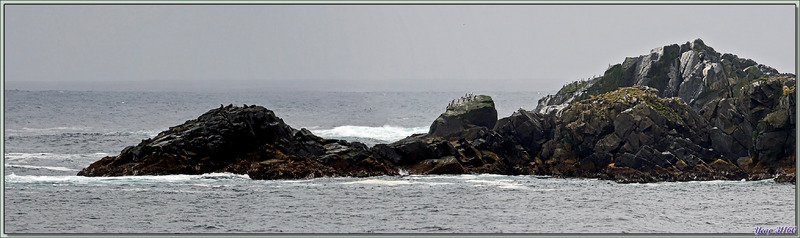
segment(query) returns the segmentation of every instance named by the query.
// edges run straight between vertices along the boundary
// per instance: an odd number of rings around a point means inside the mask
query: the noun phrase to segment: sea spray
[[[386,125],[379,127],[344,125],[346,126],[339,126],[331,129],[311,130],[316,135],[325,138],[329,138],[350,139],[355,138],[370,139],[385,143],[390,143],[404,138],[411,135],[419,133],[424,133],[428,132],[428,127],[410,127],[410,128]]]

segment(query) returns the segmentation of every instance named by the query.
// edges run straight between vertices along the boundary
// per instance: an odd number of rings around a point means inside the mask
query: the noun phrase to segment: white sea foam
[[[134,132],[136,134],[140,134],[145,135],[151,138],[157,136],[162,130],[139,130]]]
[[[467,180],[481,178],[490,178],[505,177],[509,177],[509,175],[493,174],[461,174],[457,175],[453,175],[453,178],[458,179],[462,179]]]
[[[388,185],[392,186],[395,185],[408,184],[412,184],[412,182],[410,181],[396,181],[376,180],[361,180],[357,181],[345,182],[341,184],[362,184],[383,185]]]
[[[526,187],[515,184],[510,183],[511,180],[466,180],[466,182],[476,183],[480,184],[475,186],[495,186],[500,188],[515,189],[526,189]]]
[[[108,136],[129,135],[139,135],[144,136],[150,138],[152,138],[158,135],[162,130],[138,130],[136,131],[116,132],[111,132],[105,133],[102,135]]]
[[[76,154],[45,153],[4,153],[4,161],[22,161],[31,159],[52,160],[64,160],[80,158],[94,158],[98,159],[110,155],[109,153],[99,153]]]
[[[387,186],[404,185],[420,184],[429,185],[444,185],[451,184],[453,183],[439,182],[421,182],[405,180],[382,180],[370,179],[368,180],[363,180],[347,182],[341,183],[344,184],[359,184],[382,185],[389,185]]]
[[[24,127],[17,129],[12,129],[6,128],[4,131],[5,136],[33,135],[50,135],[63,133],[68,132],[82,132],[89,131],[93,128],[87,127],[62,127],[40,128],[35,128]]]
[[[399,169],[398,170],[398,174],[401,176],[408,176],[409,174],[410,173],[406,170],[401,168]]]
[[[24,127],[19,130],[7,129],[5,129],[9,131],[26,132],[43,132],[62,131],[87,131],[93,129],[90,127],[63,127],[41,128],[32,128]]]
[[[58,171],[78,171],[80,170],[63,167],[53,166],[43,166],[25,165],[9,164],[5,164],[5,167],[25,168],[32,169],[44,169]]]
[[[239,179],[250,179],[248,175],[243,175],[228,173],[210,173],[199,175],[164,175],[154,176],[150,175],[142,176],[101,177],[67,176],[43,176],[10,174],[5,176],[5,181],[12,184],[17,183],[25,184],[26,183],[43,183],[47,184],[54,183],[72,183],[76,184],[97,183],[137,183],[141,182],[150,183],[176,183],[201,180]]]
[[[225,172],[227,173],[210,173],[199,175],[184,175],[187,176],[199,176],[200,179],[211,179],[215,180],[236,179],[250,179],[249,175],[243,174],[237,174],[229,173]]]
[[[313,130],[311,131],[316,135],[325,138],[362,138],[373,139],[388,142],[393,142],[399,140],[416,133],[424,133],[428,132],[428,127],[417,127],[409,128],[385,125],[380,127],[354,126],[349,125],[336,127],[331,129]]]
[[[63,127],[41,128],[32,128],[25,127],[18,129],[5,129],[5,134],[13,136],[26,135],[30,136],[35,135],[39,136],[44,135],[56,135],[64,133],[101,133],[105,136],[134,135],[139,135],[146,136],[152,138],[159,134],[160,132],[166,130],[148,130],[144,129],[131,131],[117,131],[105,132],[94,130],[90,127]]]

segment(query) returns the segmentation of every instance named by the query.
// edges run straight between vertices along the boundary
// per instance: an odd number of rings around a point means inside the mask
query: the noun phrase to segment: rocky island
[[[123,150],[119,155],[102,158],[77,173],[83,176],[105,176],[195,174],[226,172],[249,175],[253,179],[293,179],[329,176],[356,176],[397,175],[400,170],[413,174],[447,174],[488,173],[514,175],[543,175],[608,179],[623,183],[638,182],[710,180],[757,180],[774,178],[778,182],[795,182],[796,78],[794,74],[782,74],[767,66],[729,54],[721,54],[698,39],[689,42],[656,48],[646,55],[626,58],[623,63],[611,66],[602,76],[565,85],[558,93],[542,98],[534,111],[520,110],[505,118],[499,119],[491,97],[486,95],[467,95],[452,101],[447,108],[432,124],[428,133],[416,134],[395,142],[368,147],[362,143],[320,138],[305,129],[294,129],[269,110],[260,106],[222,106]]]

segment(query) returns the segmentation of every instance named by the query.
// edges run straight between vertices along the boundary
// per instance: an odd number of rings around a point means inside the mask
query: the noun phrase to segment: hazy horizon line
[[[521,80],[468,80],[464,82],[454,82],[447,80],[416,79],[412,80],[398,80],[378,82],[367,82],[355,79],[349,80],[275,80],[268,81],[240,79],[224,80],[151,80],[129,81],[26,81],[4,82],[4,90],[53,91],[63,90],[68,91],[108,91],[183,92],[231,92],[251,91],[255,92],[272,91],[344,92],[474,92],[478,91],[487,92],[534,92],[557,91],[564,85],[553,89],[531,88],[522,84],[537,81],[533,79]],[[420,87],[426,83],[428,87]]]

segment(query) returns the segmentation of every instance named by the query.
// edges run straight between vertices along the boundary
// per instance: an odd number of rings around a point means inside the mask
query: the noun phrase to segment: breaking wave
[[[210,173],[199,175],[161,175],[155,176],[151,175],[141,176],[100,177],[68,176],[49,176],[27,175],[21,175],[11,174],[5,176],[5,182],[12,184],[60,184],[64,183],[69,184],[106,183],[150,183],[154,182],[159,183],[178,183],[194,181],[236,180],[250,180],[249,175],[244,175],[228,173]]]
[[[410,128],[386,125],[379,127],[357,126],[347,125],[345,126],[339,126],[331,129],[313,130],[311,131],[316,135],[324,138],[343,139],[363,139],[374,140],[387,143],[396,141],[417,133],[424,133],[428,132],[428,127],[412,127]]]

